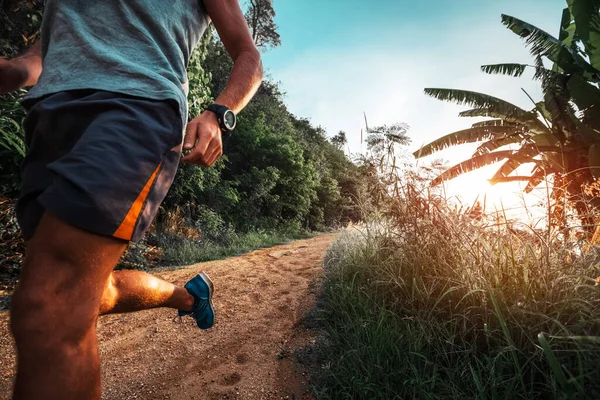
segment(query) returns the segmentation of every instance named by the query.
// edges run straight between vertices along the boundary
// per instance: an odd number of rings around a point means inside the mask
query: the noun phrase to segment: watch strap
[[[207,107],[207,110],[212,112],[216,114],[220,127],[223,132],[231,132],[231,131],[226,125],[224,119],[225,113],[228,111],[232,111],[231,109],[226,106],[214,103]]]
[[[225,112],[231,109],[223,105],[215,104],[211,104],[211,105],[207,107],[207,110],[211,111],[219,115],[224,115]]]

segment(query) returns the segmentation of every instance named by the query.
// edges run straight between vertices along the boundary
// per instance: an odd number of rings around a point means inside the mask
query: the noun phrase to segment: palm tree
[[[554,195],[556,199],[565,194],[568,201],[577,210],[585,225],[594,225],[589,217],[585,217],[590,196],[582,192],[582,186],[592,183],[600,171],[600,71],[600,0],[567,0],[568,7],[563,11],[559,40],[532,25],[511,16],[502,15],[502,23],[525,40],[526,45],[535,59],[534,65],[518,64],[499,64],[482,66],[482,72],[520,77],[527,68],[535,68],[534,79],[540,81],[544,95],[544,100],[535,104],[533,110],[525,110],[503,100],[482,93],[449,89],[425,89],[425,93],[438,99],[471,106],[473,108],[459,114],[464,117],[485,116],[494,119],[474,124],[471,128],[444,136],[424,146],[413,154],[418,159],[450,146],[466,143],[482,142],[472,157],[452,167],[433,180],[434,185],[481,167],[505,160],[490,181],[494,183],[513,181],[528,181],[525,192],[530,192],[550,175],[554,177]],[[515,176],[511,175],[520,165],[534,163],[531,173],[526,176]],[[508,150],[502,148],[511,144],[518,145],[518,149]],[[551,70],[545,67],[545,59],[554,64]],[[559,210],[556,215],[563,215],[565,210]]]

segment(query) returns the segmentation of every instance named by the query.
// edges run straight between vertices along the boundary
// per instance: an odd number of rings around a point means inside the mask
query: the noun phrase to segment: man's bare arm
[[[41,45],[39,40],[33,45],[22,55],[11,60],[7,60],[0,58],[0,94],[8,93],[26,86],[32,86],[36,84],[42,71]]]
[[[237,0],[205,0],[204,3],[210,17],[226,49],[235,63],[227,86],[223,93],[219,95],[215,102],[227,106],[233,110],[236,114],[244,108],[256,92],[262,81],[263,73],[261,58],[252,38],[245,18],[240,8]]]
[[[240,112],[251,99],[262,82],[263,70],[260,55],[253,41],[244,16],[237,0],[204,0],[205,7],[226,49],[233,60],[234,64],[226,89],[216,98],[215,103],[227,106],[236,113]],[[185,150],[195,149],[183,158],[184,161],[210,166],[222,155],[221,132],[216,116],[211,112],[205,112],[200,116],[194,119],[188,126],[184,146]]]

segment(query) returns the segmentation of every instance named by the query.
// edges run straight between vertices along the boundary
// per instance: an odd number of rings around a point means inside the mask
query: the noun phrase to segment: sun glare
[[[528,220],[535,219],[538,214],[543,215],[536,211],[540,202],[540,189],[528,194],[524,194],[523,189],[525,185],[523,182],[519,182],[501,183],[493,185],[489,182],[489,178],[494,174],[489,171],[482,170],[472,172],[461,176],[447,183],[445,189],[447,197],[450,201],[455,202],[464,207],[472,207],[476,202],[480,203],[487,213],[496,213],[501,212],[509,218],[513,219]]]

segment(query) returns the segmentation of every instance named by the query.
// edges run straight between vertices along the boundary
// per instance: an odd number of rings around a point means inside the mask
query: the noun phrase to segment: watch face
[[[232,110],[227,110],[224,115],[224,118],[223,116],[225,126],[230,130],[233,130],[235,126],[236,122],[236,117]]]

